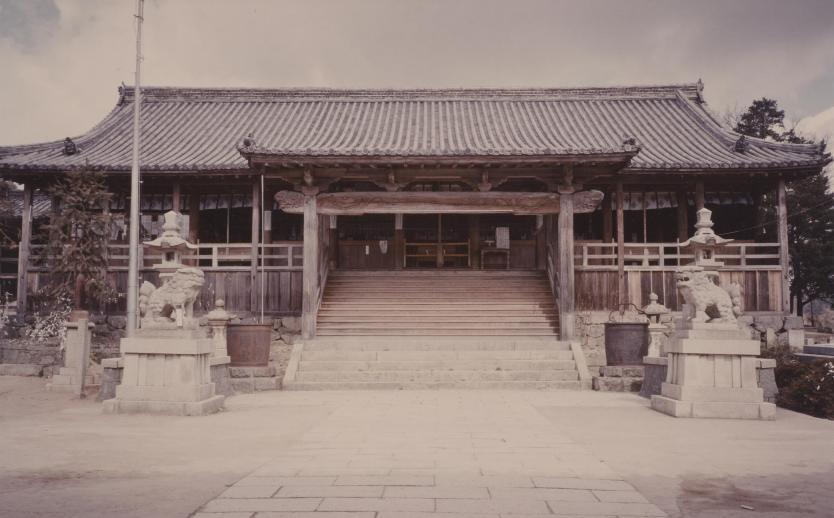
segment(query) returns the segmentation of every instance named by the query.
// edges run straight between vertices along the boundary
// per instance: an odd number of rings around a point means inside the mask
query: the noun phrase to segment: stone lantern
[[[649,357],[658,357],[663,356],[662,347],[662,342],[663,336],[667,328],[660,321],[662,315],[669,313],[669,309],[664,305],[658,303],[658,295],[652,292],[649,296],[650,300],[649,304],[642,309],[649,321],[650,342],[647,355]]]

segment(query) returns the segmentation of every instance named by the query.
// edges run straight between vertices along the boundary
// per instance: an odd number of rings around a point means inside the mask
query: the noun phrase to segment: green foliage
[[[784,135],[783,127],[784,119],[784,111],[778,109],[776,100],[765,98],[753,101],[753,102],[746,112],[742,114],[734,130],[739,133],[749,136],[764,139],[769,138],[776,141],[784,141]]]
[[[108,192],[103,173],[82,170],[69,172],[47,190],[53,199],[53,207],[49,217],[49,222],[43,229],[46,250],[41,259],[49,270],[49,285],[47,289],[56,298],[71,293],[74,306],[78,308],[88,308],[96,302],[109,302],[117,295],[105,276],[108,262],[107,239],[112,223],[110,214],[102,210],[109,202],[112,195]]]
[[[790,182],[787,194],[789,252],[792,266],[791,279],[791,295],[797,299],[797,312],[801,315],[805,305],[816,300],[834,302],[834,195],[828,190],[828,181],[823,171],[811,176]],[[779,109],[776,100],[763,98],[753,102],[746,112],[741,116],[734,130],[749,136],[790,143],[813,143],[791,130],[784,130],[784,111]],[[775,219],[775,201],[772,195],[764,200],[767,219]]]
[[[797,358],[784,349],[773,355],[777,361],[775,376],[779,392],[777,403],[781,407],[821,418],[834,419],[834,360],[818,360],[808,364],[799,362]]]

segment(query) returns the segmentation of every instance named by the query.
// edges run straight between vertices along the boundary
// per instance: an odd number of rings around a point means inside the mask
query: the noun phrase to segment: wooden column
[[[777,215],[778,219],[778,231],[780,263],[782,277],[781,290],[782,288],[781,309],[784,314],[789,314],[791,310],[791,298],[789,276],[789,258],[787,214],[786,185],[784,179],[780,178],[778,183],[777,190],[778,211]]]
[[[469,216],[469,231],[470,253],[470,264],[473,269],[478,269],[481,267],[480,260],[480,216],[476,214]]]
[[[536,215],[536,228],[535,232],[536,240],[536,266],[538,270],[546,270],[546,234],[544,221],[545,215]]]
[[[559,238],[558,243],[559,265],[559,299],[560,321],[560,332],[562,340],[569,340],[574,337],[575,327],[574,256],[574,201],[572,192],[560,192],[560,210],[558,214],[558,226]]]
[[[305,192],[303,208],[304,221],[303,234],[303,283],[302,306],[302,338],[311,339],[315,337],[316,331],[316,318],[318,298],[318,284],[319,274],[318,269],[319,257],[318,215],[316,209],[316,190],[312,188]]]
[[[678,238],[680,242],[686,241],[689,237],[690,233],[688,219],[688,203],[687,196],[685,191],[677,191],[676,195],[677,199],[677,228]]]
[[[251,257],[250,261],[251,265],[250,270],[250,310],[254,313],[258,309],[260,294],[258,279],[258,267],[260,251],[260,230],[261,208],[260,184],[258,179],[254,179],[252,186],[251,219]]]
[[[612,217],[612,201],[610,188],[604,192],[604,197],[602,201],[602,223],[603,227],[602,232],[602,241],[605,243],[609,243],[613,240]]]
[[[329,229],[330,235],[329,258],[328,257],[329,267],[332,270],[338,267],[338,216],[334,215],[329,217]]]
[[[32,186],[30,182],[24,185],[22,214],[21,227],[21,238],[18,251],[17,290],[17,319],[19,323],[23,324],[27,308],[28,282],[28,271],[30,255],[31,236],[32,226]]]
[[[403,214],[398,213],[395,214],[394,235],[394,268],[398,270],[403,268],[405,263],[405,238],[403,226]]]
[[[703,181],[697,181],[695,187],[696,187],[695,196],[695,205],[696,211],[705,208],[705,190]]]
[[[173,184],[172,195],[172,210],[176,212],[181,212],[181,187],[180,182],[176,182]]]
[[[189,201],[189,241],[194,244],[198,243],[199,239],[200,194],[199,189],[195,189],[190,192]]]
[[[616,188],[617,232],[617,255],[618,277],[618,304],[622,307],[627,301],[626,284],[625,280],[624,261],[625,251],[624,242],[624,195],[622,182],[617,182]]]

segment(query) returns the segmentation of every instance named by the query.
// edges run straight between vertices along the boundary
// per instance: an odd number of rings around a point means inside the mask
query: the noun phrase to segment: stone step
[[[321,305],[321,310],[334,309],[392,310],[418,310],[425,309],[435,311],[445,308],[454,310],[473,309],[484,311],[525,310],[555,310],[555,303],[542,303],[526,301],[522,302],[512,302],[498,301],[491,303],[472,301],[453,302],[449,301],[406,301],[398,300],[387,303],[377,302],[372,303],[361,301],[333,301],[325,299]]]
[[[442,382],[435,381],[431,382],[294,382],[284,385],[284,390],[433,390],[438,389],[493,390],[587,390],[591,387],[589,382],[575,381],[476,381],[462,382],[458,381]]]
[[[361,371],[357,372],[320,370],[316,371],[303,370],[298,372],[297,381],[302,382],[333,382],[337,381],[360,382],[460,382],[483,381],[571,381],[578,380],[578,374],[575,370],[545,371],[538,370],[528,371],[519,370],[507,371],[494,370],[490,371],[480,370],[468,370],[406,371],[402,370],[390,371]]]
[[[510,315],[501,317],[477,315],[453,315],[439,314],[431,317],[431,322],[444,323],[457,323],[461,322],[486,324],[499,322],[510,323],[553,324],[557,321],[554,315]],[[319,314],[318,321],[320,326],[323,323],[353,323],[424,322],[428,319],[423,315],[404,314],[384,315],[378,315],[370,313],[363,314],[359,313],[348,314],[340,313]]]
[[[547,352],[554,351],[570,352],[570,346],[568,342],[559,341],[550,336],[546,337],[502,337],[494,338],[477,336],[473,337],[462,336],[449,338],[435,337],[428,338],[416,337],[401,337],[394,339],[385,337],[358,336],[334,338],[320,337],[305,344],[305,351],[409,351],[413,352],[424,351],[487,351],[508,352],[538,350]]]
[[[412,317],[421,319],[441,317],[450,318],[483,318],[493,320],[500,317],[539,317],[554,318],[558,315],[555,310],[527,310],[505,311],[492,311],[478,309],[462,310],[455,310],[451,309],[447,311],[441,309],[423,308],[388,310],[364,310],[360,308],[345,308],[341,309],[321,309],[318,313],[319,317],[334,316],[342,316],[373,317],[378,316],[387,318],[400,317]]]
[[[32,364],[0,364],[0,376],[26,376],[37,377],[42,375],[43,367],[42,365]]]
[[[317,331],[318,336],[364,336],[368,335],[385,336],[471,336],[475,335],[488,336],[554,336],[556,329],[532,329],[521,332],[516,329],[497,329],[493,330],[471,329],[446,329],[442,330],[422,329],[376,329],[358,328],[353,330],[345,329],[321,329]]]
[[[301,361],[354,361],[358,362],[381,361],[403,362],[412,361],[470,360],[573,360],[573,353],[569,350],[510,350],[506,351],[484,350],[415,350],[367,351],[333,350],[303,350],[301,354]]]
[[[413,321],[384,320],[380,322],[365,321],[361,322],[348,321],[322,322],[318,323],[318,330],[334,330],[338,329],[349,330],[357,329],[380,330],[415,329],[435,330],[440,332],[444,330],[469,329],[473,331],[497,329],[515,329],[520,330],[543,329],[553,329],[553,323],[548,321],[532,322],[514,322],[501,320],[484,322],[475,322],[464,320],[445,322],[432,321],[428,322],[423,320]]]
[[[540,370],[555,371],[576,371],[575,362],[571,360],[530,360],[526,359],[514,360],[487,359],[481,360],[459,360],[424,360],[402,361],[301,361],[299,368],[304,371],[333,371],[354,372],[377,371],[475,371],[479,370],[490,371],[536,371]]]

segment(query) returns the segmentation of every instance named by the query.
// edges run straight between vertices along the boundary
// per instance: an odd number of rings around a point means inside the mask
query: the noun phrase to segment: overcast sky
[[[775,97],[794,122],[802,120],[800,128],[816,137],[834,136],[834,0],[631,1],[609,0],[146,0],[143,75],[144,85],[281,87],[288,86],[367,87],[544,87],[694,82],[703,78],[707,100],[715,112],[745,108],[754,98]],[[115,104],[119,83],[133,84],[135,0],[0,0],[0,145],[37,142],[81,134],[104,117]]]

